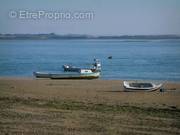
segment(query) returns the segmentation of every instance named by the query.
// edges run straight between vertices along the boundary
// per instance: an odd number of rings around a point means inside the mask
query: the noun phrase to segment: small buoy
[[[112,59],[112,56],[109,56],[108,59]]]

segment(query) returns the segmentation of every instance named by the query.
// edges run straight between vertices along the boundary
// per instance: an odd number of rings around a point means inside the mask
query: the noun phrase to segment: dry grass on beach
[[[117,135],[121,134],[125,135],[129,134],[136,135],[142,134],[143,135],[152,134],[156,135],[160,134],[169,135],[180,134],[180,83],[168,83],[164,84],[164,88],[168,91],[162,92],[157,91],[153,92],[124,92],[123,90],[122,81],[116,80],[53,80],[43,79],[37,80],[33,79],[11,78],[0,78],[0,134],[4,135],[19,134],[40,134],[44,135],[49,134],[72,135]]]

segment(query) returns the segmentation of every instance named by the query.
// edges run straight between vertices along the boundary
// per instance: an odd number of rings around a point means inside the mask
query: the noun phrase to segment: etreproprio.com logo
[[[94,12],[90,11],[80,11],[72,12],[66,11],[68,12],[52,11],[47,11],[43,10],[37,11],[21,10],[16,11],[12,10],[9,13],[9,17],[13,19],[22,19],[26,20],[24,19],[37,20],[41,19],[56,20],[93,20],[94,16]]]

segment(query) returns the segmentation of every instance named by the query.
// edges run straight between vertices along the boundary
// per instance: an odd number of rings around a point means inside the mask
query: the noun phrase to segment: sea
[[[70,64],[78,67],[87,68],[91,67],[94,59],[100,59],[102,66],[102,71],[100,79],[105,80],[151,80],[174,81],[180,81],[180,40],[176,39],[154,40],[136,40],[101,39],[74,39],[69,40],[0,40],[0,77],[33,77],[33,71],[59,72],[63,72],[62,65],[66,64]],[[112,55],[112,60],[107,58]]]

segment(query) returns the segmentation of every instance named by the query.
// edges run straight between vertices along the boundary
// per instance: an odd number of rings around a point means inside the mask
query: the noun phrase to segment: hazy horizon
[[[38,0],[40,1],[31,0],[33,1],[17,0],[12,1],[8,0],[2,0],[0,7],[0,33],[11,34],[43,34],[54,33],[59,35],[74,34],[81,34],[97,36],[102,35],[114,36],[129,35],[180,35],[180,0],[75,0],[77,1],[69,0]],[[38,18],[35,16],[37,18],[28,18],[26,15],[26,18],[17,18],[20,16],[19,13],[38,13],[43,11],[49,15],[51,12],[53,16],[56,12],[76,14],[77,13],[90,13],[90,18],[82,19],[72,19],[66,18],[62,20],[60,19],[54,19],[52,15],[51,18],[44,17]],[[15,14],[17,16],[11,16]]]
[[[130,34],[128,35],[107,35],[109,34],[99,35],[85,34],[71,33],[62,34],[56,33],[0,33],[0,35],[42,35],[40,34],[44,35],[48,35],[53,34],[59,36],[88,36],[92,37],[90,36],[95,37],[99,37],[103,36],[112,37],[120,37],[127,36],[131,37],[132,35],[132,37],[135,36],[178,36],[179,38],[180,34],[157,34],[159,35],[155,34],[151,35],[147,34],[139,35],[133,34],[135,35]]]

